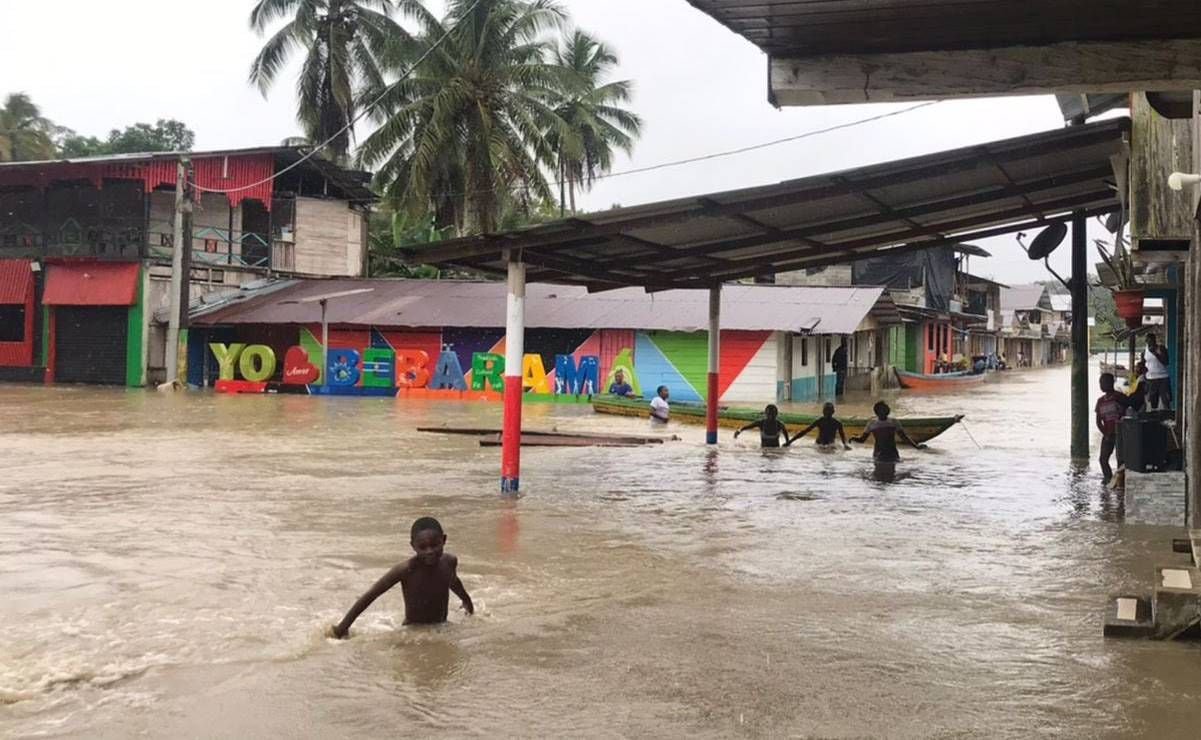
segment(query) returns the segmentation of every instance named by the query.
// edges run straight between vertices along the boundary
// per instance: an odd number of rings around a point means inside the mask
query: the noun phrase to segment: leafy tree
[[[586,33],[578,29],[566,35],[554,53],[555,63],[571,72],[574,78],[572,86],[554,110],[566,124],[571,136],[561,136],[556,128],[547,133],[557,156],[557,173],[560,186],[560,209],[565,211],[569,198],[571,212],[576,212],[575,189],[589,190],[599,175],[612,169],[615,148],[630,153],[641,130],[641,118],[620,106],[630,100],[632,83],[626,80],[609,82],[604,81],[618,64],[617,56],[611,49]]]
[[[304,60],[297,84],[299,120],[308,139],[315,142],[329,141],[328,153],[334,160],[345,160],[350,149],[351,130],[343,130],[355,119],[357,92],[363,85],[377,90],[384,84],[378,59],[389,44],[407,38],[407,34],[389,16],[396,4],[421,6],[417,0],[258,0],[250,14],[250,27],[261,35],[276,21],[288,19],[267,41],[253,62],[248,79],[265,95],[292,54],[304,49]]]
[[[56,152],[54,137],[57,131],[53,123],[41,115],[40,110],[26,93],[11,93],[5,98],[4,105],[0,110],[0,162],[41,160],[53,158]]]
[[[379,127],[363,143],[358,156],[363,165],[379,167],[375,182],[391,203],[413,217],[432,212],[437,227],[454,226],[457,233],[495,231],[507,206],[553,201],[546,172],[555,168],[556,154],[550,135],[568,140],[574,135],[554,108],[574,82],[570,72],[550,61],[554,45],[546,33],[563,27],[566,13],[551,0],[450,0],[447,15],[441,21],[417,2],[402,7],[420,30],[388,56],[388,69],[400,73],[427,55],[408,76],[388,86],[367,89],[366,98],[381,101],[372,114]]]
[[[97,156],[127,153],[189,151],[194,146],[195,134],[183,123],[174,119],[158,119],[154,125],[140,122],[122,129],[112,129],[105,141],[95,137],[79,135],[65,128],[59,146],[63,157]]]

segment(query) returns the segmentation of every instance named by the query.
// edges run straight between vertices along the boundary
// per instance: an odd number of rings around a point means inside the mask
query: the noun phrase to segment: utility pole
[[[1072,347],[1071,392],[1071,459],[1076,460],[1087,460],[1089,456],[1089,411],[1088,406],[1089,386],[1088,371],[1089,353],[1087,323],[1088,313],[1087,290],[1087,222],[1082,213],[1073,213],[1072,228],[1071,278],[1070,282],[1072,313],[1071,335]]]
[[[184,298],[187,279],[185,272],[190,262],[191,222],[191,202],[188,190],[188,173],[189,161],[187,157],[181,157],[177,163],[177,176],[175,196],[175,214],[174,221],[169,323],[165,351],[166,382],[177,380],[179,371],[179,344],[180,330],[183,323],[183,314],[188,309]]]

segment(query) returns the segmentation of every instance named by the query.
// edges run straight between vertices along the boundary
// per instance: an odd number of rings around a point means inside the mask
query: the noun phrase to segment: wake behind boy
[[[401,583],[405,606],[404,624],[435,624],[447,621],[449,592],[453,591],[461,600],[467,614],[474,614],[473,603],[457,574],[457,557],[443,550],[447,539],[439,522],[431,517],[421,517],[411,527],[411,545],[416,555],[393,567],[356,601],[340,623],[331,628],[330,635],[342,639],[348,636],[350,626],[376,599],[397,584]]]

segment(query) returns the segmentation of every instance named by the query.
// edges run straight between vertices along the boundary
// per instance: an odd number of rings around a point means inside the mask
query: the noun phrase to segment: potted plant
[[[1144,291],[1137,282],[1130,251],[1120,229],[1115,233],[1112,248],[1102,240],[1095,240],[1095,244],[1102,259],[1115,275],[1116,284],[1110,288],[1113,295],[1118,316],[1124,320],[1129,328],[1136,328],[1142,325],[1144,308]]]

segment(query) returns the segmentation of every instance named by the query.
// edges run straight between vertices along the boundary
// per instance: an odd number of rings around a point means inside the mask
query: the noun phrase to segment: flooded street
[[[934,440],[928,453],[905,452],[899,481],[886,485],[871,480],[870,449],[820,455],[808,441],[778,455],[760,451],[752,434],[707,450],[701,427],[677,426],[683,441],[632,449],[526,449],[522,464],[524,499],[514,505],[498,498],[499,449],[481,449],[475,438],[415,433],[419,424],[499,425],[500,405],[284,396],[230,397],[66,387],[0,387],[0,735],[18,737],[392,737],[411,732],[449,736],[954,736],[1195,737],[1201,724],[1201,651],[1193,644],[1105,641],[1100,616],[1108,594],[1149,591],[1152,564],[1173,561],[1170,530],[1121,524],[1121,500],[1102,489],[1096,469],[1076,477],[1068,464],[1068,369],[1019,373],[959,395],[897,395],[894,415],[965,413],[980,450],[961,426]],[[399,588],[364,613],[344,643],[321,635],[391,565],[408,556],[408,527],[426,513],[441,519],[478,612],[467,618],[453,597],[448,626],[405,629]],[[529,406],[526,428],[643,433],[648,423],[569,407]]]

